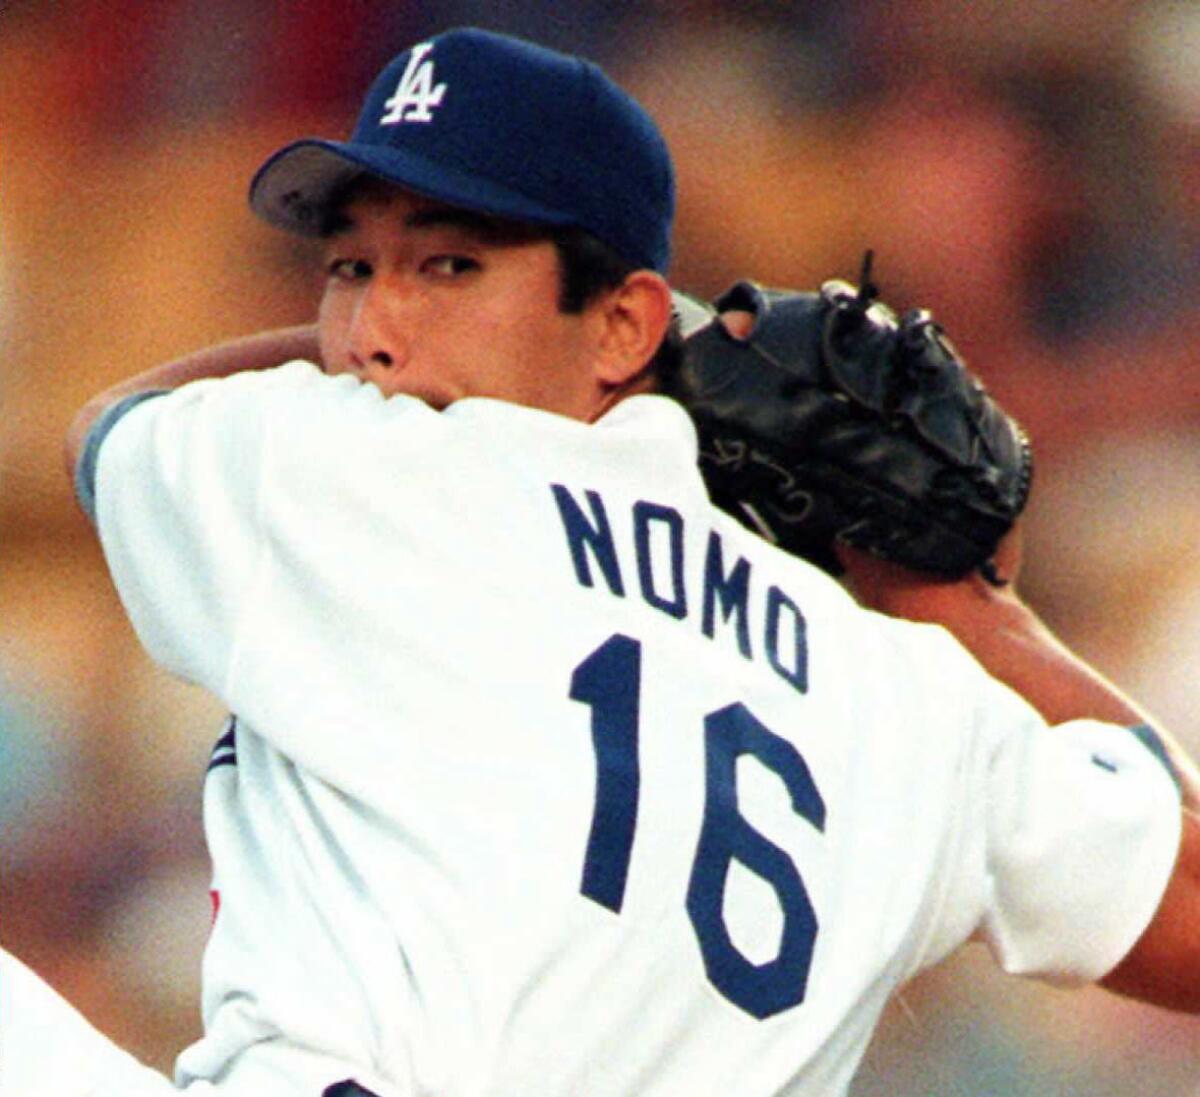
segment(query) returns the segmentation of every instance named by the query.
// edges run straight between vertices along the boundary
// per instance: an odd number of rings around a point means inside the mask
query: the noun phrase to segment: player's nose
[[[348,346],[352,367],[360,371],[378,369],[391,370],[404,366],[408,356],[409,338],[405,326],[405,312],[402,293],[397,287],[390,286],[383,280],[373,280],[358,301],[351,321]]]

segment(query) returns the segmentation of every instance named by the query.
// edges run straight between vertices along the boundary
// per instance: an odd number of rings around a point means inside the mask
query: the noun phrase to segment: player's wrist
[[[961,577],[947,577],[915,570],[838,543],[833,549],[843,568],[846,585],[862,605],[874,610],[905,619],[946,624],[970,622],[976,618],[994,623],[998,614],[1021,616],[1031,612],[1021,600],[1016,588],[1017,563],[998,555],[994,571],[999,580],[990,579],[978,570]]]

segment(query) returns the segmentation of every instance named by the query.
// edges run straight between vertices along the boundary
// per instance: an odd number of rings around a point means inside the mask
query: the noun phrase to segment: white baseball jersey
[[[695,433],[683,410],[662,396],[631,397],[593,426],[489,399],[467,398],[441,412],[297,362],[278,369],[195,384],[129,409],[99,446],[95,488],[99,532],[119,594],[146,649],[165,667],[210,689],[236,714],[212,757],[204,807],[220,904],[204,963],[204,1038],[180,1057],[176,1077],[302,1095],[351,1074],[382,1095],[832,1095],[846,1088],[890,992],[976,934],[1011,971],[1073,982],[1100,977],[1129,950],[1156,908],[1178,848],[1179,798],[1165,769],[1128,730],[1085,721],[1049,729],[1026,703],[987,675],[945,631],[864,612],[832,578],[756,538],[710,504],[697,470]]]

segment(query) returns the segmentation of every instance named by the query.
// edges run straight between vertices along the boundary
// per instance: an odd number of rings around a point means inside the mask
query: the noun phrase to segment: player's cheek
[[[319,303],[317,319],[319,348],[322,367],[326,373],[334,375],[349,371],[349,339],[353,310],[348,294],[327,287]]]

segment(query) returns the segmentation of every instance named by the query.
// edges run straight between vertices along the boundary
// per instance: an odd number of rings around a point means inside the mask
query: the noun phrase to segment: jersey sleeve
[[[120,417],[98,422],[86,444],[80,472],[82,503],[89,480],[94,484],[95,522],[115,586],[134,627],[147,651],[168,670],[221,693],[247,594],[252,586],[261,546],[261,474],[271,429],[290,395],[318,382],[333,383],[309,363],[295,362],[277,369],[194,382],[170,393],[119,408]]]
[[[1129,952],[1155,913],[1175,863],[1181,832],[1180,794],[1168,764],[1148,746],[1146,729],[1129,729],[1084,719],[1049,728],[1032,715],[996,742],[984,771],[983,855],[984,909],[977,933],[1006,971],[1067,983],[1092,981],[1104,976]]]
[[[75,473],[74,484],[76,496],[80,506],[91,522],[96,524],[96,487],[97,465],[101,445],[118,422],[135,407],[147,400],[165,395],[168,390],[156,389],[137,393],[119,400],[104,410],[95,420],[88,432]]]
[[[905,824],[911,877],[922,882],[924,907],[913,923],[913,948],[900,979],[937,964],[969,939],[984,943],[1005,972],[1068,985],[1096,981],[1123,960],[1155,914],[1175,864],[1182,830],[1181,797],[1176,777],[1154,732],[1084,718],[1051,726],[1023,696],[988,673],[963,645],[943,628],[872,615],[871,630],[886,642],[872,650],[865,641],[854,650],[871,652],[906,684],[890,707],[902,713],[910,762],[906,780],[921,790]]]

